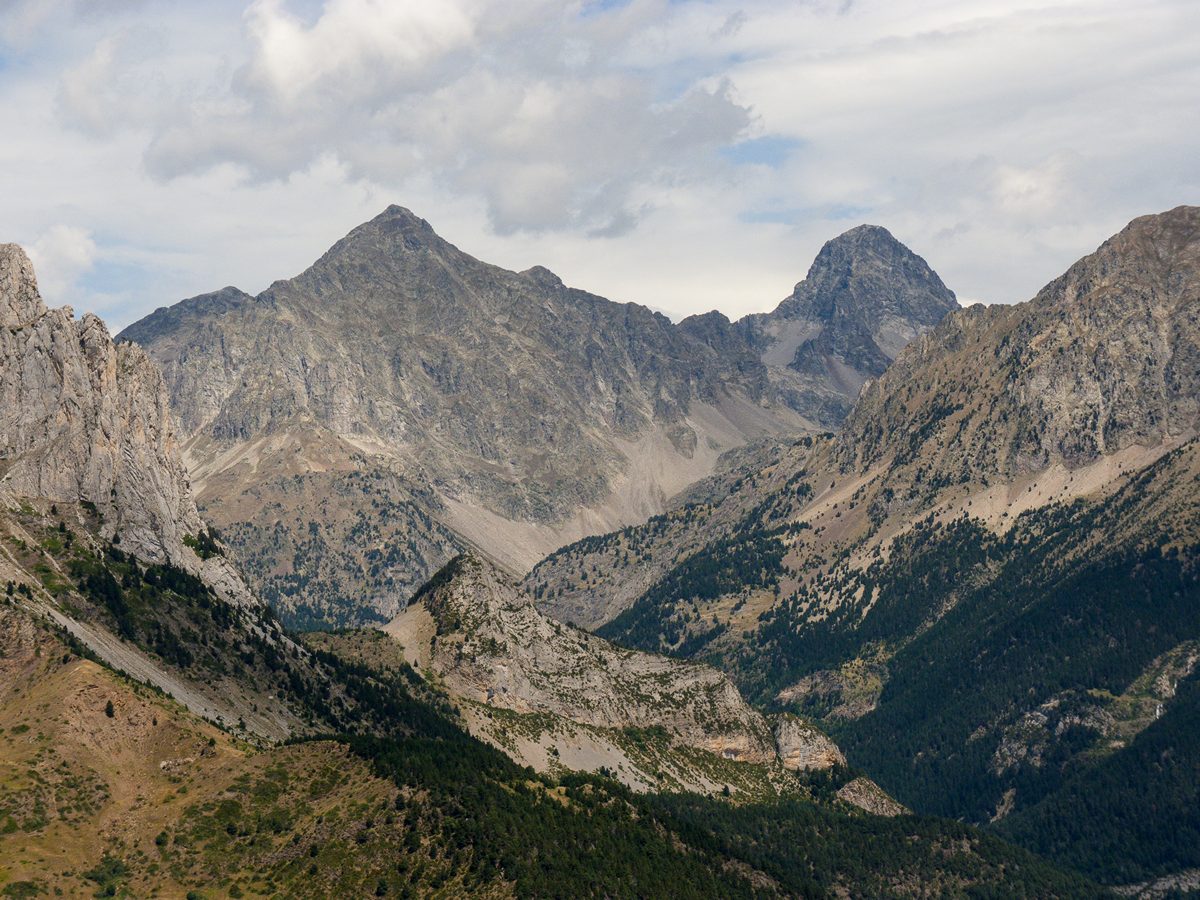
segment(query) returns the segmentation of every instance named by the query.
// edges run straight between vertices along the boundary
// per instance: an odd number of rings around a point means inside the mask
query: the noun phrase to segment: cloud
[[[70,127],[98,136],[108,136],[125,127],[139,127],[154,115],[155,111],[170,101],[164,81],[153,66],[166,47],[160,32],[146,26],[134,26],[106,35],[99,40],[88,57],[62,73],[57,98],[57,107],[62,120]]]
[[[638,218],[643,189],[663,179],[701,177],[715,170],[717,149],[747,133],[753,113],[737,98],[730,79],[691,80],[681,86],[629,62],[650,27],[661,27],[674,15],[668,5],[645,2],[600,12],[561,2],[473,3],[442,0],[417,5],[370,0],[331,0],[310,25],[290,12],[280,0],[257,0],[245,13],[252,57],[232,75],[224,92],[214,97],[181,96],[165,109],[146,152],[146,168],[158,178],[170,179],[229,162],[243,166],[251,179],[284,179],[330,153],[345,164],[353,177],[387,183],[400,181],[420,171],[431,172],[454,188],[483,196],[493,225],[501,233],[574,227],[607,234]],[[106,73],[111,55],[98,48],[94,61],[75,74],[75,80],[90,85],[94,69]]]
[[[78,278],[91,268],[97,257],[97,246],[89,233],[80,227],[57,224],[45,231],[33,244],[26,248],[38,279],[40,292],[53,306],[56,298],[66,295]]]
[[[451,0],[425,0],[421,3],[396,3],[383,0],[332,0],[312,27],[288,12],[281,0],[255,0],[245,15],[257,51],[242,75],[245,88],[275,102],[280,108],[302,110],[314,101],[319,103],[333,94],[376,106],[389,91],[411,89],[427,84],[429,67],[470,42],[475,27],[466,12]]]
[[[119,322],[181,297],[233,283],[253,292],[300,270],[349,229],[394,201],[409,206],[471,254],[516,270],[544,264],[575,286],[683,314],[718,307],[732,316],[769,307],[791,289],[823,242],[863,220],[882,225],[927,259],[962,300],[1022,301],[1136,215],[1200,201],[1199,110],[1194,0],[1070,0],[1050,5],[1033,0],[807,0],[783,4],[763,0],[306,0],[0,0],[0,116],[12,126],[0,144],[1,239],[36,243],[66,225],[95,243],[95,259],[81,274],[47,275],[77,307],[93,301]]]
[[[51,27],[53,21],[67,14],[85,20],[97,20],[135,10],[144,5],[144,0],[0,0],[0,14],[3,14],[4,23],[0,31],[0,38],[12,47],[24,49],[33,44],[40,34]]]

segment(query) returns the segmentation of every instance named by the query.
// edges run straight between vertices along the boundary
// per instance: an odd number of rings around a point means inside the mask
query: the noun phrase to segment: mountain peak
[[[916,255],[881,226],[862,224],[827,242],[813,261],[806,277],[771,314],[748,316],[738,326],[791,396],[790,404],[814,422],[834,427],[842,423],[866,379],[879,377],[906,344],[932,328],[958,305],[954,295],[922,258]]]
[[[380,254],[398,257],[441,246],[449,246],[434,230],[429,223],[406,208],[392,204],[377,216],[351,230],[347,235],[333,245],[301,278],[311,272],[345,261],[360,265],[365,261]]]
[[[825,321],[850,320],[864,324],[889,316],[902,316],[926,327],[932,327],[958,305],[954,295],[922,258],[916,255],[882,226],[862,224],[827,242],[814,260],[804,281],[797,284],[791,297],[784,301],[775,312],[793,318],[803,316]]]
[[[0,244],[0,326],[13,328],[22,326],[47,313],[47,308],[40,296],[32,264],[22,247],[14,243]]]

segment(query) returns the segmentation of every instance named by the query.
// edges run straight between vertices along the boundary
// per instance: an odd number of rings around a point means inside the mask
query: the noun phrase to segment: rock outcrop
[[[136,344],[114,344],[102,320],[89,313],[77,322],[70,307],[50,311],[41,300],[30,261],[19,245],[0,245],[0,489],[11,497],[89,505],[98,513],[101,535],[148,562],[168,561],[205,575],[228,601],[248,602],[249,593],[231,565],[220,556],[203,563],[184,543],[185,536],[195,537],[203,528],[179,453],[178,440],[165,387],[157,367]]]
[[[153,560],[179,559],[183,534],[194,534],[202,527],[179,456],[176,434],[161,376],[143,351],[134,345],[114,345],[101,319],[88,313],[77,323],[70,307],[49,311],[39,296],[29,259],[17,244],[0,245],[0,448],[3,486],[18,496],[93,503],[104,516],[103,532],[140,556]]]
[[[845,802],[876,815],[888,817],[910,814],[910,810],[895,800],[867,777],[859,777],[842,786],[837,792],[837,797]]]
[[[548,712],[583,724],[611,728],[664,726],[682,742],[727,758],[763,763],[775,757],[771,731],[762,717],[747,706],[727,677],[707,666],[617,648],[604,640],[552,620],[537,611],[531,599],[481,559],[465,555],[456,558],[417,595],[411,604],[384,628],[404,647],[406,658],[422,671],[432,671],[459,697],[518,712]]]
[[[824,768],[845,760],[826,735],[790,716],[775,727],[749,707],[726,676],[705,665],[618,648],[595,636],[551,620],[537,611],[531,599],[486,563],[470,556],[459,556],[440,572],[385,629],[403,646],[407,659],[421,670],[435,673],[456,696],[503,710],[549,713],[581,724],[606,728],[667,728],[673,742],[707,751],[727,759],[765,764],[779,758],[786,769]]]
[[[819,729],[789,714],[782,715],[774,728],[777,752],[785,768],[792,770],[828,769],[836,765],[846,765],[846,760],[840,749]]]

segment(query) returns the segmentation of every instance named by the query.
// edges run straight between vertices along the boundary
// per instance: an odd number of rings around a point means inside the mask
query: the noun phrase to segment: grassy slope
[[[882,890],[897,896],[955,896],[975,883],[1000,896],[1096,896],[1098,890],[972,830],[943,821],[852,816],[798,800],[743,808],[703,798],[669,799],[635,795],[607,779],[585,776],[539,777],[462,732],[442,708],[394,698],[396,730],[392,736],[309,742],[259,751],[196,719],[172,701],[77,656],[7,603],[0,610],[0,629],[6,636],[0,707],[0,860],[0,896],[162,896],[330,898],[352,896],[411,897],[599,896],[790,897]],[[746,840],[754,828],[791,839]],[[836,787],[817,780],[808,786],[819,798]]]

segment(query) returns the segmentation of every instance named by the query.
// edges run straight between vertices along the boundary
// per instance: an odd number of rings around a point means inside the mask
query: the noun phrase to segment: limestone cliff
[[[164,384],[156,366],[136,344],[114,344],[102,320],[89,313],[77,322],[70,307],[50,311],[41,299],[30,260],[18,245],[0,245],[0,488],[11,498],[90,505],[98,512],[100,535],[148,562],[169,561],[205,575],[229,599],[245,603],[249,593],[229,563],[218,556],[204,563],[183,542],[199,533],[202,525],[179,454],[178,440]]]

